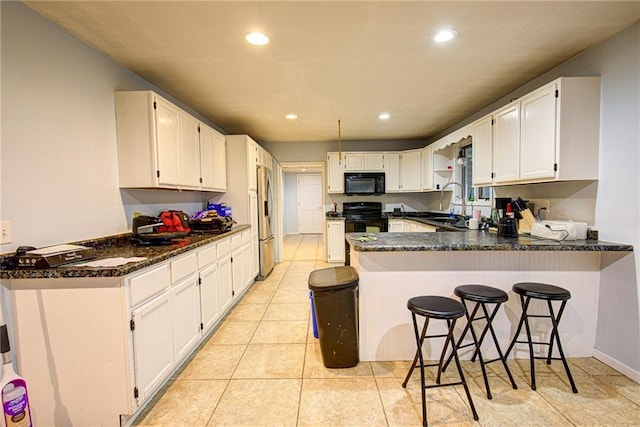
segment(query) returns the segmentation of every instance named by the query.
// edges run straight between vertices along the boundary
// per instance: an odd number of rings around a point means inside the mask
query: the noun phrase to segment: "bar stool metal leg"
[[[556,286],[538,283],[518,283],[513,286],[514,292],[518,293],[520,297],[522,308],[522,314],[518,326],[505,355],[506,358],[517,343],[525,343],[528,345],[530,361],[531,385],[532,390],[536,390],[535,361],[537,359],[545,360],[547,364],[551,364],[551,360],[561,360],[562,362],[573,392],[578,392],[561,344],[558,330],[558,326],[566,305],[567,301],[571,296],[568,290]],[[532,338],[529,318],[549,318],[552,323],[552,328],[549,342],[534,342]],[[535,299],[546,300],[549,313],[548,315],[528,314],[531,299]],[[533,344],[550,346],[545,356],[540,357],[534,355]],[[523,341],[517,340],[524,324],[527,341]],[[557,314],[555,312],[551,301],[562,301]],[[554,358],[552,355],[555,344],[557,346],[560,357]]]
[[[478,415],[476,410],[458,358],[453,335],[457,318],[462,317],[465,310],[464,306],[458,302],[450,298],[435,296],[412,297],[407,304],[412,316],[415,340],[417,348],[415,357],[402,386],[406,388],[408,382],[415,369],[419,368],[420,372],[423,425],[427,427],[426,389],[430,388],[463,385],[474,419],[478,421]],[[452,346],[460,380],[461,381],[441,384],[441,378],[442,368],[449,344]],[[445,338],[442,351],[437,363],[426,364],[422,348],[425,339],[438,337]],[[428,335],[427,330],[431,318],[442,320],[446,320],[447,328],[447,333]],[[437,367],[436,384],[427,384],[425,374],[425,367]],[[426,318],[421,331],[418,325],[417,315]]]
[[[507,374],[513,388],[517,390],[517,386],[507,364],[505,357],[500,348],[492,323],[500,307],[501,303],[497,303],[490,314],[485,303],[476,302],[476,303],[470,315],[467,306],[465,297],[461,299],[466,311],[467,323],[456,345],[458,349],[474,345],[475,349],[470,361],[474,362],[477,355],[480,364],[488,400],[493,398],[492,397],[485,365],[500,360]],[[488,332],[490,332],[499,357],[488,361],[484,360],[480,348]],[[485,319],[486,323],[479,337],[479,339],[472,324],[475,321]],[[468,331],[470,333],[474,342],[464,345],[462,343]],[[453,358],[453,353],[450,353],[446,362],[443,367],[443,373]],[[476,317],[477,313],[481,307],[483,311],[483,317]]]

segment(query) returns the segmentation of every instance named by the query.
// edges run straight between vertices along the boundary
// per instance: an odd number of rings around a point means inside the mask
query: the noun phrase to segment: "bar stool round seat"
[[[543,283],[529,282],[515,283],[512,288],[514,292],[520,295],[537,299],[559,301],[571,299],[571,295],[569,291],[563,288],[553,285]]]
[[[500,289],[484,285],[473,284],[463,285],[455,287],[454,294],[460,298],[470,301],[482,303],[505,303],[508,299],[508,294]]]
[[[478,416],[458,358],[453,333],[457,319],[465,315],[465,307],[459,302],[450,298],[439,296],[419,296],[408,299],[407,307],[411,313],[417,349],[413,362],[402,385],[405,389],[415,368],[419,368],[421,381],[422,408],[423,426],[427,427],[426,396],[426,389],[439,387],[463,385],[474,419],[478,421]],[[422,349],[424,340],[431,338],[446,338],[438,363],[425,364]],[[453,349],[453,354],[460,378],[459,382],[441,383],[441,376],[444,359],[449,343]],[[427,335],[427,329],[431,319],[447,321],[447,333],[441,334]],[[425,378],[425,367],[434,367],[438,367],[435,383],[427,385]],[[418,326],[417,316],[424,317],[424,322],[421,332]]]
[[[551,364],[551,360],[558,360],[562,361],[566,373],[572,389],[573,393],[578,393],[575,383],[571,374],[569,366],[564,354],[558,331],[558,326],[567,302],[571,298],[571,294],[567,289],[557,286],[544,283],[530,282],[520,282],[513,285],[512,290],[520,296],[522,308],[522,314],[514,336],[505,355],[506,358],[517,343],[528,344],[530,363],[531,385],[532,390],[536,390],[535,363],[535,359],[546,360],[546,364]],[[550,318],[552,325],[551,335],[548,342],[537,342],[533,341],[529,322],[529,318]],[[532,299],[546,301],[549,315],[531,314],[527,313]],[[535,356],[533,348],[534,344],[541,345],[549,347],[546,356]],[[524,324],[526,335],[526,341],[517,340]],[[561,301],[560,307],[556,314],[552,302]],[[553,357],[553,353],[554,343],[557,347],[559,357]]]
[[[421,296],[408,299],[407,308],[412,312],[421,316],[437,319],[452,319],[461,317],[465,314],[465,309],[463,305],[457,301],[450,298],[438,296]]]
[[[508,294],[502,290],[494,287],[478,284],[467,284],[458,286],[454,290],[454,294],[459,297],[466,310],[467,323],[456,345],[457,350],[472,346],[474,350],[471,360],[474,363],[477,355],[479,361],[488,399],[492,399],[492,394],[490,389],[489,378],[486,371],[485,365],[497,361],[501,362],[513,388],[517,390],[517,386],[512,375],[498,341],[492,323],[501,305],[508,300]],[[498,357],[490,360],[485,360],[481,350],[482,344],[488,331],[491,335]],[[473,322],[485,320],[485,324],[479,336],[473,326]],[[470,332],[472,339],[472,343],[462,344],[468,332]],[[453,352],[448,358],[443,366],[443,372],[453,358]],[[474,303],[473,308],[469,309],[467,302]],[[488,305],[494,304],[492,310]]]

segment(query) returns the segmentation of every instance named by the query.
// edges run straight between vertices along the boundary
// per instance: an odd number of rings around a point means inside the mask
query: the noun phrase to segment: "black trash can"
[[[346,368],[355,366],[359,362],[358,341],[358,275],[356,270],[349,266],[343,266],[314,270],[309,276],[308,285],[313,294],[313,302],[315,309],[321,352],[324,366],[328,368]]]

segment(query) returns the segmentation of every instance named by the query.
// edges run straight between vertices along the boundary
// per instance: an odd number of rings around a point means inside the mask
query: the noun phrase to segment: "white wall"
[[[122,192],[118,189],[114,100],[114,90],[156,90],[207,123],[211,123],[133,73],[120,66],[19,2],[0,2],[1,13],[2,99],[0,217],[12,223],[13,243],[0,246],[0,253],[12,252],[19,245],[43,246],[121,233],[130,230],[130,218],[133,211],[155,214],[163,207],[178,208],[193,212],[201,207],[204,196],[199,193],[135,192]]]

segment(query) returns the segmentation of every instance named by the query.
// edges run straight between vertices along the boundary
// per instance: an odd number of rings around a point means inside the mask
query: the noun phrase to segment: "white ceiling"
[[[231,134],[246,133],[260,141],[336,141],[337,119],[341,118],[343,140],[426,139],[465,118],[537,76],[640,20],[640,1],[617,2],[605,1],[513,1],[509,2],[455,1],[326,1],[322,2],[302,1],[26,1],[27,5],[213,121]],[[437,45],[429,38],[438,28],[455,27],[461,35],[448,45]],[[270,44],[260,47],[250,46],[243,37],[256,29],[270,36]],[[391,118],[385,122],[377,119],[380,112],[390,112]],[[295,112],[300,118],[291,122],[283,116]]]

